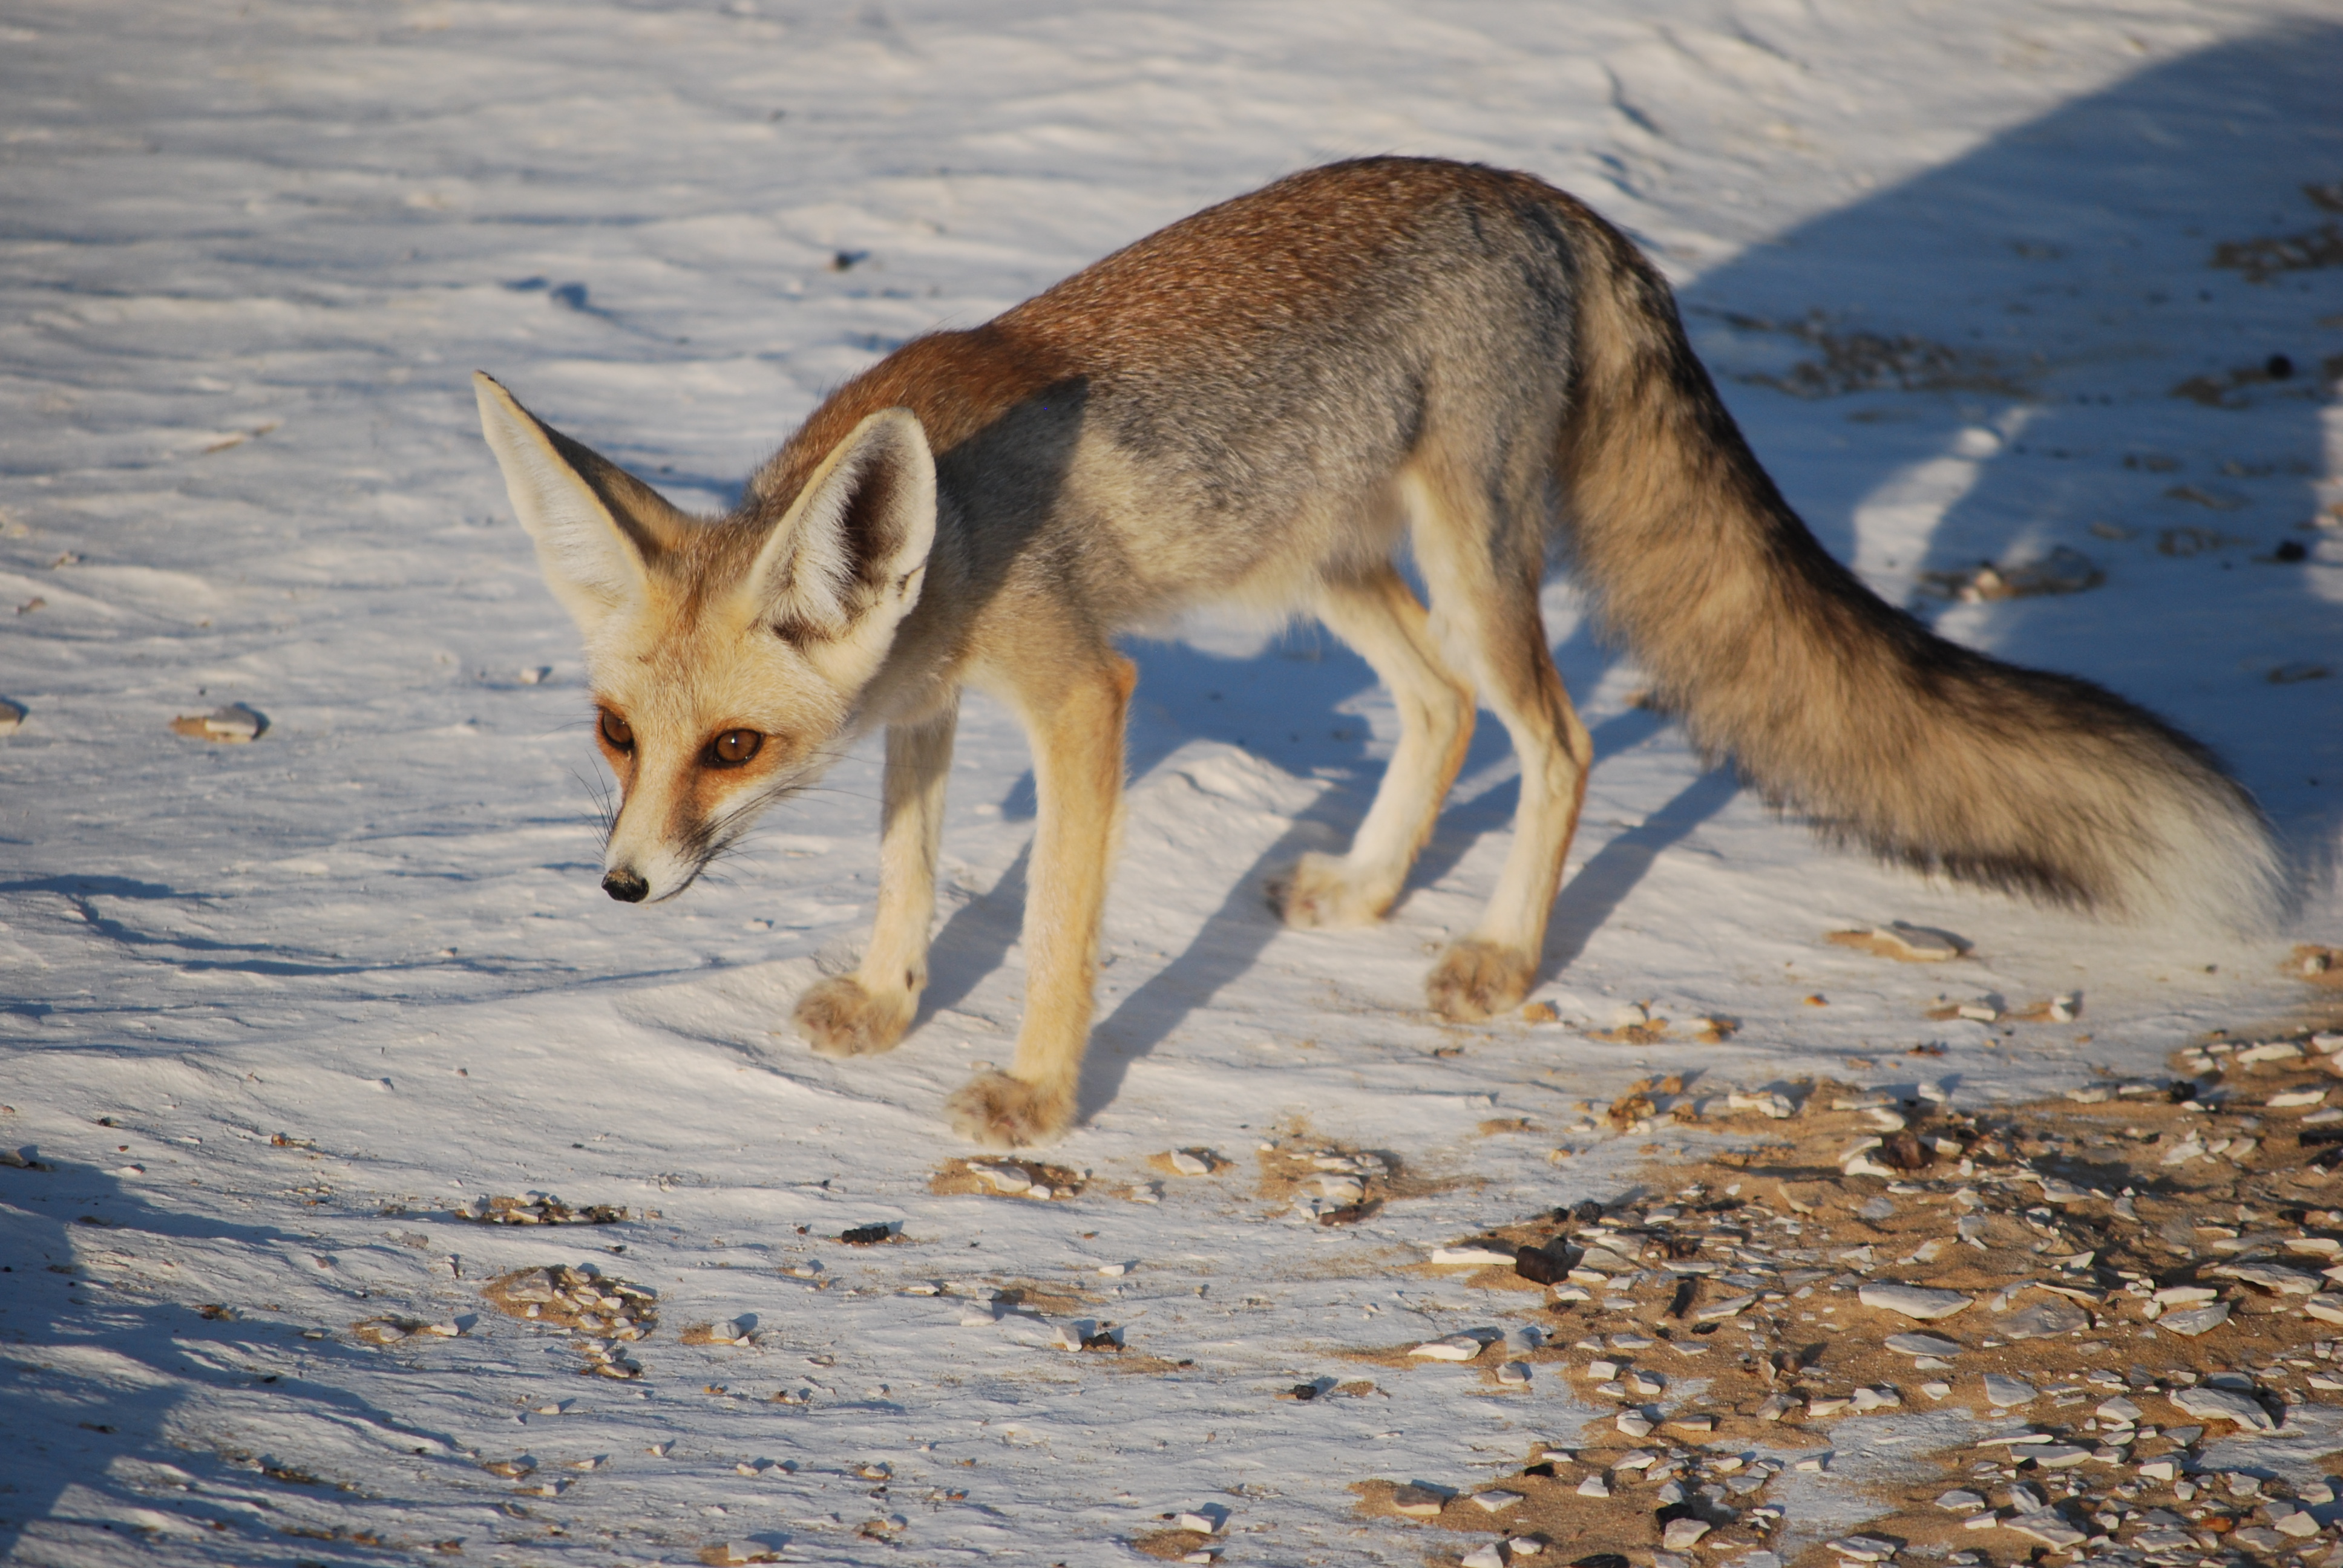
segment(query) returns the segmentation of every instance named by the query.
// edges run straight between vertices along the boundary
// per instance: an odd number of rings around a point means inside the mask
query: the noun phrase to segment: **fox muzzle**
[[[612,899],[628,903],[641,902],[649,891],[648,880],[631,869],[618,868],[608,871],[602,881],[602,888]]]

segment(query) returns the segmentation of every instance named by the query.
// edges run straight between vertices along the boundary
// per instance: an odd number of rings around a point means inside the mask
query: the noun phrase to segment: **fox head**
[[[934,464],[920,421],[906,408],[870,414],[823,459],[777,524],[764,528],[750,511],[730,518],[693,518],[620,468],[537,420],[490,377],[475,374],[482,425],[548,586],[578,625],[597,707],[596,739],[623,792],[606,849],[604,890],[628,903],[673,897],[747,829],[762,808],[813,783],[858,727],[860,699],[920,594],[936,519]]]

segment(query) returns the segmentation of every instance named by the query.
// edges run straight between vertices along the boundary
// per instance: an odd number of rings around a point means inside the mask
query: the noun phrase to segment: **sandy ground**
[[[1910,1547],[2024,1555],[2025,1536],[1946,1534],[1897,1467],[1937,1442],[1970,1442],[1983,1370],[2129,1392],[2144,1426],[2182,1424],[2131,1372],[2234,1372],[2318,1403],[2315,1330],[2227,1277],[2237,1327],[2181,1342],[2139,1316],[2131,1285],[2231,1255],[2173,1232],[2173,1205],[2312,1240],[2319,1194],[2274,1177],[2293,1111],[2057,1104],[2081,1187],[2139,1186],[2135,1227],[2097,1197],[2050,1207],[2068,1280],[2004,1185],[1987,1249],[1904,1265],[1975,1180],[1926,1172],[1882,1221],[1795,1208],[1767,1138],[1840,1191],[1838,1099],[1880,1095],[1947,1140],[1997,1139],[2016,1108],[2088,1083],[2205,1077],[2170,1053],[2206,1041],[2298,1039],[2334,1022],[2338,992],[2295,952],[2343,937],[2329,868],[2343,786],[2338,143],[2343,34],[2322,7],[2253,5],[1102,5],[58,4],[0,11],[0,684],[25,719],[1,740],[0,1170],[0,1558],[45,1563],[1019,1560],[1111,1564],[1174,1544],[1242,1563],[1412,1563],[1474,1543],[1384,1510],[1371,1483],[1508,1488],[1536,1443],[1616,1462],[1584,1339],[1665,1328],[1709,1352],[1637,1352],[1748,1451],[1839,1457],[1739,1494],[1719,1454],[1680,1483],[1782,1503],[1777,1527],[1720,1523],[1687,1561],[1798,1555],[1875,1516]],[[1391,149],[1525,166],[1584,196],[1652,248],[1759,455],[1833,552],[1954,638],[2108,683],[2218,747],[2267,806],[2304,869],[2293,927],[2251,944],[2116,930],[1913,879],[1819,847],[1693,756],[1554,582],[1548,623],[1599,759],[1531,1015],[1460,1030],[1421,1010],[1426,954],[1473,919],[1502,859],[1514,774],[1490,724],[1403,904],[1377,931],[1290,934],[1267,918],[1264,878],[1355,826],[1395,732],[1389,700],[1330,638],[1209,622],[1139,645],[1130,814],[1081,1128],[1014,1170],[951,1143],[941,1099],[1014,1034],[1031,784],[1013,723],[971,703],[954,769],[934,982],[910,1040],[881,1061],[817,1060],[786,1028],[798,990],[857,950],[873,892],[875,757],[860,753],[682,902],[629,910],[598,892],[595,778],[578,655],[478,438],[466,378],[476,365],[688,506],[718,506],[822,392],[915,332],[980,320],[1158,224],[1309,162]],[[1547,1291],[1433,1263],[1435,1250],[1489,1235],[1544,1240],[1557,1206],[1654,1206],[1689,1182],[1766,1206],[1773,1246],[1872,1252],[1873,1278],[2037,1276],[2096,1293],[2107,1354],[1986,1347],[1989,1299],[1937,1325],[1964,1344],[1941,1402],[1887,1352],[1745,1374],[1858,1317],[1840,1275],[1691,1336],[1652,1282],[1552,1315]],[[1655,1568],[1650,1482],[1585,1500],[1560,1459],[1519,1517]],[[2323,1438],[2301,1432],[2180,1448],[2310,1494]],[[1914,963],[1831,940],[1901,920],[1959,936],[1961,957]],[[1554,1331],[1538,1350],[1430,1362],[1413,1345],[1484,1328]],[[1765,1396],[1853,1394],[1894,1384],[1898,1407],[1756,1422]],[[2154,1492],[2191,1541],[2281,1523],[2219,1487],[2227,1533]],[[255,714],[245,745],[172,729],[230,703]],[[2258,1143],[2167,1169],[2177,1129]],[[2027,1416],[2072,1436],[2082,1404],[2045,1387]]]

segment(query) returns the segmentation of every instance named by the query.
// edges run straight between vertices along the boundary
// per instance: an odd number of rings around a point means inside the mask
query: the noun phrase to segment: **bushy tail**
[[[1667,286],[1624,238],[1604,226],[1580,230],[1582,305],[1575,397],[1559,447],[1569,545],[1604,620],[1654,677],[1657,702],[1681,717],[1703,749],[1728,755],[1767,799],[1812,816],[1825,834],[1865,844],[1888,859],[2051,901],[2143,920],[2201,921],[2244,932],[2268,929],[2282,912],[2286,888],[2280,857],[2258,807],[2205,747],[2140,708],[2084,679],[2017,668],[1950,643],[1875,596],[1821,548],[1760,467],[1688,345]]]

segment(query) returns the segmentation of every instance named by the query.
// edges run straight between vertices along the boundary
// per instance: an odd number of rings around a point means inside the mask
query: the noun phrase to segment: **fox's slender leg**
[[[1549,652],[1539,600],[1544,556],[1528,529],[1513,548],[1485,485],[1442,485],[1432,476],[1415,477],[1415,552],[1431,590],[1433,628],[1444,643],[1467,657],[1484,699],[1508,729],[1522,773],[1513,841],[1496,889],[1475,930],[1445,951],[1426,979],[1427,998],[1437,1010],[1462,1020],[1482,1020],[1519,1001],[1533,983],[1548,920],[1584,799],[1593,756],[1591,737],[1574,710]],[[1517,505],[1526,513],[1541,487],[1526,484]]]
[[[935,877],[957,714],[957,701],[920,722],[890,726],[886,736],[880,889],[872,934],[864,958],[853,974],[828,979],[807,990],[797,1006],[796,1021],[818,1053],[842,1057],[885,1051],[898,1044],[913,1018],[928,977],[927,957],[935,908]]]
[[[1027,971],[1024,1019],[1011,1070],[981,1073],[951,1095],[948,1107],[956,1129],[972,1141],[999,1148],[1041,1141],[1064,1131],[1074,1114],[1078,1075],[1092,1018],[1098,935],[1120,819],[1125,720],[1137,668],[1110,649],[1096,648],[1069,674],[1067,663],[1037,657],[1029,671],[1006,671],[1029,733],[1034,759],[1037,815],[1023,930]]]
[[[1363,924],[1381,919],[1397,898],[1413,861],[1432,832],[1440,807],[1464,759],[1474,724],[1473,695],[1469,684],[1445,668],[1432,635],[1425,612],[1396,569],[1386,562],[1370,574],[1324,588],[1316,605],[1318,616],[1372,667],[1393,697],[1400,716],[1400,739],[1371,807],[1345,855],[1307,854],[1271,889],[1272,901],[1290,926],[1313,928]]]

